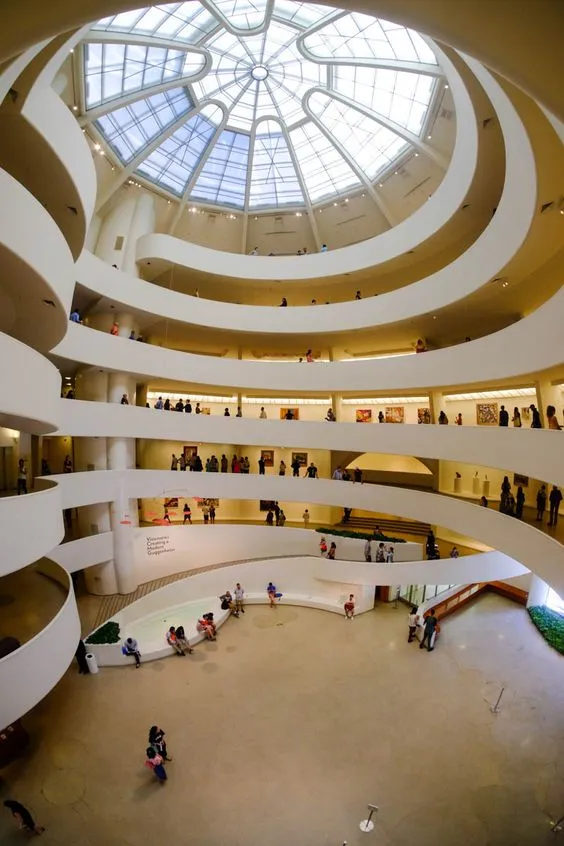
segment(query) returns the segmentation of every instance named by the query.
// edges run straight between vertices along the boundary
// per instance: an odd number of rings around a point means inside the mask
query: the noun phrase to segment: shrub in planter
[[[528,609],[529,614],[534,624],[544,638],[551,646],[562,654],[564,654],[564,619],[561,615],[545,606],[536,606]]]
[[[405,539],[388,536],[381,533],[375,534],[371,532],[358,532],[347,530],[340,530],[332,528],[319,528],[315,531],[324,535],[332,535],[341,537],[366,540],[366,539],[397,544],[402,543],[406,543]]]
[[[87,638],[86,643],[89,644],[114,644],[119,642],[120,638],[120,625],[116,622],[108,621],[96,630]]]

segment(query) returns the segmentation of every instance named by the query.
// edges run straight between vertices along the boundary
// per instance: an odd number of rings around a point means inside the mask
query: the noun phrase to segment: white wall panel
[[[335,423],[230,417],[161,412],[152,409],[114,404],[60,400],[60,434],[76,436],[102,436],[146,438],[184,443],[235,444],[252,444],[263,447],[281,445],[299,448],[382,453],[433,458],[516,471],[528,476],[564,485],[564,450],[559,448],[561,435],[556,431],[496,427]],[[315,406],[321,418],[326,413],[325,406]],[[275,459],[275,467],[270,469],[271,474],[278,471]]]
[[[362,485],[324,480],[284,477],[162,471],[129,470],[69,474],[52,478],[61,484],[64,507],[115,499],[119,485],[127,497],[194,496],[239,499],[272,499],[280,502],[297,501],[348,507],[391,514],[443,526],[461,534],[475,538],[514,559],[541,577],[559,593],[564,596],[564,548],[559,542],[515,518],[457,499],[421,491],[374,485]]]
[[[47,554],[62,540],[64,533],[61,509],[61,487],[45,482],[49,487],[45,490],[25,495],[4,497],[0,499],[0,576],[17,571]]]
[[[71,581],[69,576],[64,573],[68,589],[68,596],[58,613],[44,629],[18,649],[0,660],[0,726],[5,727],[21,717],[37,704],[56,684],[67,670],[76,649],[80,635],[80,622]]]

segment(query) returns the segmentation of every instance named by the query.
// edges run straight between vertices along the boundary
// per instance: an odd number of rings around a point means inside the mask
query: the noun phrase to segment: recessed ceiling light
[[[416,152],[415,155],[415,157],[418,157],[419,155],[420,154]]]
[[[429,140],[431,140],[432,136],[433,135],[428,135],[427,138]]]
[[[445,89],[449,89],[449,85],[447,84],[445,84],[444,87]]]
[[[72,109],[74,110],[72,111],[78,111],[78,107],[77,105],[73,105]]]

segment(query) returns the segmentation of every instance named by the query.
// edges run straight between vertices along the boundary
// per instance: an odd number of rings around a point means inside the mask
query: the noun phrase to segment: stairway
[[[337,528],[347,530],[357,530],[365,532],[373,532],[376,527],[380,528],[384,534],[397,535],[401,533],[419,536],[426,537],[431,529],[431,525],[417,521],[405,520],[402,519],[356,517],[353,514],[346,523],[341,522],[337,524]]]

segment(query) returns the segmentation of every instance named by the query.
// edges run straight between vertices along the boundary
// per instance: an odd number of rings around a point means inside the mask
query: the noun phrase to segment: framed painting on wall
[[[356,423],[372,423],[372,409],[356,409]]]
[[[477,425],[495,426],[499,424],[499,405],[495,402],[490,403],[476,403],[476,413]]]
[[[521,408],[521,415],[522,421],[524,421],[529,422],[531,418],[530,408],[528,406],[526,407]]]
[[[186,445],[183,448],[183,452],[186,462],[189,462],[190,458],[198,454],[198,446]]]
[[[280,419],[295,420],[299,420],[299,407],[289,407],[291,408],[284,407],[280,407]]]
[[[404,423],[404,407],[385,407],[385,423]]]
[[[261,457],[264,462],[265,467],[274,467],[274,450],[261,450]]]
[[[172,497],[168,498],[164,498],[164,507],[167,508],[177,508],[178,506],[178,502],[179,502],[177,497]]]
[[[275,502],[276,501],[266,500],[260,500],[259,503],[259,510],[262,512],[272,510],[274,510]]]
[[[513,485],[516,486],[528,487],[529,483],[529,477],[527,476],[516,473],[514,473],[513,478]]]
[[[203,509],[204,506],[210,507],[212,506],[217,509],[220,503],[219,499],[213,498],[195,498],[196,503],[198,508]]]
[[[211,415],[211,411],[209,407],[202,407],[201,409],[201,413],[205,415]]]
[[[291,464],[293,464],[297,459],[301,467],[302,466],[307,466],[308,462],[308,453],[302,452],[292,452]]]
[[[418,424],[431,424],[431,417],[430,408],[418,408],[417,410]]]

